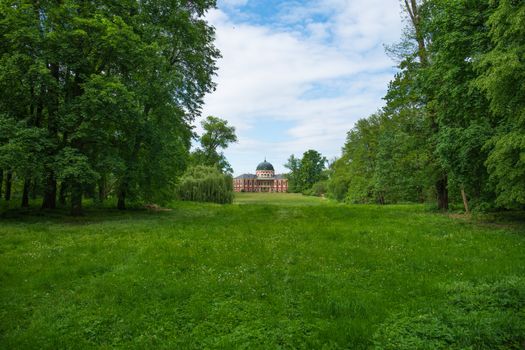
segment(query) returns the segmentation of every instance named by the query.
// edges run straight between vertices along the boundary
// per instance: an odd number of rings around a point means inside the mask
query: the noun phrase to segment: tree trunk
[[[44,196],[42,205],[42,209],[56,209],[57,183],[55,173],[51,165],[48,164],[45,170],[45,181]],[[57,114],[59,105],[58,92],[56,88],[50,88],[49,95],[50,102],[48,108],[47,127],[49,136],[54,140],[58,140]],[[59,77],[59,65],[51,63],[49,67],[51,74],[56,81],[58,87]],[[57,150],[53,148],[49,150],[49,156],[54,156]]]
[[[127,174],[121,179],[120,184],[118,191],[118,196],[117,209],[122,210],[126,209],[125,201],[130,182],[130,178],[128,174],[132,172],[132,167],[135,167],[137,162],[138,156],[139,150],[140,152],[141,142],[138,138],[135,141],[134,147],[128,162],[127,163]],[[149,109],[150,108],[146,108],[144,113],[148,113]]]
[[[76,183],[72,185],[71,192],[71,212],[70,212],[72,216],[79,216],[83,215],[82,202],[82,196],[83,192],[82,185]]]
[[[437,195],[438,209],[443,211],[448,210],[449,205],[448,194],[448,180],[446,175],[444,175],[441,179],[436,182],[436,189]]]
[[[28,208],[29,206],[29,193],[31,184],[31,180],[30,178],[26,178],[26,179],[24,182],[22,199],[21,206],[23,208]]]
[[[30,198],[34,200],[37,198],[37,181],[38,180],[34,179],[31,184],[30,194]]]
[[[416,0],[405,0],[404,3],[406,12],[407,12],[414,28],[416,40],[418,45],[418,57],[420,58],[420,62],[423,67],[428,66],[427,51],[421,26],[420,5],[419,7]]]
[[[62,181],[60,186],[59,197],[59,203],[64,206],[66,205],[67,201],[67,182],[63,181]]]
[[[421,21],[420,6],[417,2],[417,0],[404,0],[404,7],[409,16],[413,26],[416,40],[418,45],[418,50],[417,54],[420,60],[422,68],[426,68],[429,64],[427,48],[426,47],[424,34]],[[435,185],[437,193],[437,202],[439,210],[448,210],[448,182],[446,173],[441,179],[437,181]],[[439,132],[439,126],[436,117],[436,112],[431,108],[428,112],[431,128],[433,133],[436,134]],[[427,96],[429,101],[433,100],[433,96]]]
[[[120,188],[118,192],[118,196],[117,209],[120,210],[124,210],[126,209],[125,200],[126,192],[125,188]]]
[[[102,175],[98,183],[98,199],[99,203],[103,203],[106,198],[106,176],[104,175]]]
[[[461,186],[461,193],[465,210],[465,213],[468,214],[470,213],[468,201],[467,196],[466,194],[463,186]]]
[[[11,197],[12,181],[12,171],[8,171],[6,177],[6,185],[4,198],[6,201],[10,201]]]
[[[1,198],[3,186],[3,169],[0,169],[0,198]]]
[[[55,175],[53,170],[48,170],[46,177],[46,185],[45,185],[43,201],[42,205],[42,209],[55,209],[56,207],[57,182],[56,181]]]

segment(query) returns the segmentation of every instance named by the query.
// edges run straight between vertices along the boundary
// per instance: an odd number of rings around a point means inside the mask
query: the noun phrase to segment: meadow
[[[174,203],[166,210],[132,210],[123,212],[107,209],[87,208],[85,216],[79,218],[58,214],[51,216],[35,211],[6,211],[0,218],[0,349],[108,348],[253,349],[328,349],[351,348],[419,349],[454,348],[492,349],[523,348],[525,339],[525,226],[523,221],[498,222],[451,216],[435,212],[421,205],[342,205],[320,198],[281,194],[239,194],[233,206],[183,202]]]

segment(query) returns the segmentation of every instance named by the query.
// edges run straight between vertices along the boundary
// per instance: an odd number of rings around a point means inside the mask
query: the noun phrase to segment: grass
[[[525,313],[522,303],[507,302],[500,308],[493,301],[522,298],[525,272],[525,226],[481,225],[431,212],[419,205],[379,206],[350,206],[336,204],[324,199],[281,194],[239,194],[234,205],[174,203],[169,211],[138,210],[126,212],[90,209],[84,218],[72,218],[60,214],[50,217],[34,212],[9,212],[0,219],[0,348],[54,349],[59,348],[269,348],[353,348],[388,347],[388,338],[405,339],[411,344],[419,344],[403,333],[407,329],[444,329],[483,345],[490,329],[521,332]],[[484,319],[488,324],[457,320],[454,307],[465,306],[474,320]],[[510,349],[525,338],[519,334],[505,343]],[[495,298],[485,302],[474,297],[481,293]]]
[[[268,204],[275,205],[298,206],[324,205],[325,204],[330,203],[330,201],[323,198],[311,196],[303,196],[302,194],[294,193],[237,193],[234,202],[237,204]]]

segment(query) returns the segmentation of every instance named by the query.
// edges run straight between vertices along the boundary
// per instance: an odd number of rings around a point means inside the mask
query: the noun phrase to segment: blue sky
[[[401,36],[402,24],[398,0],[321,0],[313,1],[243,0],[219,0],[217,9],[209,12],[206,17],[216,29],[216,44],[223,56],[218,63],[217,90],[206,97],[202,116],[212,115],[228,120],[237,130],[239,142],[229,147],[225,153],[236,175],[254,171],[257,164],[265,158],[273,164],[277,172],[285,172],[284,164],[291,154],[298,156],[309,149],[317,150],[330,159],[339,156],[347,133],[358,119],[366,117],[381,107],[388,83],[395,73],[394,64],[385,54],[383,45],[395,43]]]

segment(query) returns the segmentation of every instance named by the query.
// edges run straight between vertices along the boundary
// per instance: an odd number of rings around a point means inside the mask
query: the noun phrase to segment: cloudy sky
[[[224,57],[218,62],[217,90],[206,97],[203,116],[213,115],[227,120],[236,127],[239,141],[224,152],[234,169],[235,175],[254,171],[257,164],[266,157],[274,166],[277,172],[285,172],[284,164],[291,153],[300,156],[308,149],[318,150],[329,159],[339,155],[347,132],[358,119],[368,116],[382,106],[387,86],[395,71],[393,62],[385,54],[383,45],[395,43],[401,37],[400,0],[219,0],[217,9],[207,13],[208,20],[216,29],[216,44]]]

